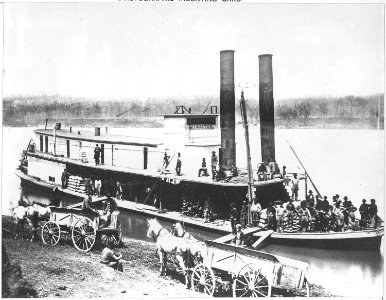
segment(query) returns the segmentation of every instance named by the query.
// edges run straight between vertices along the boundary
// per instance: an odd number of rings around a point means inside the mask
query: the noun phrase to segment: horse
[[[19,237],[19,231],[24,231],[24,227],[26,223],[32,227],[33,235],[30,242],[37,239],[37,235],[38,225],[39,221],[44,220],[48,220],[51,212],[50,208],[41,206],[35,203],[36,204],[25,206],[17,206],[12,209],[11,216],[12,219],[17,226],[17,232],[15,238]]]
[[[185,278],[185,285],[188,289],[189,279],[189,275],[186,268],[185,261],[189,266],[190,255],[188,246],[185,240],[172,235],[168,230],[159,223],[157,219],[147,219],[148,229],[147,236],[154,239],[161,264],[160,269],[161,276],[166,273],[166,268],[167,254],[174,254],[179,264],[179,266],[183,271]]]
[[[182,238],[187,242],[190,254],[194,257],[199,261],[203,261],[203,254],[205,250],[205,244],[194,237],[187,231],[185,229],[183,225],[179,222],[176,222],[172,227],[172,229],[171,234],[177,237]]]

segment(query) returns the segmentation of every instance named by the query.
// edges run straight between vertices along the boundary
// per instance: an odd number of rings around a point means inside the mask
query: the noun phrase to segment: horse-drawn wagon
[[[291,291],[296,291],[309,297],[309,285],[305,276],[307,270],[309,266],[307,263],[258,251],[257,250],[211,241],[206,241],[206,246],[207,252],[202,263],[193,268],[191,276],[191,287],[196,291],[212,295],[217,291],[232,289],[233,297],[270,297],[273,288]]]
[[[100,226],[101,219],[99,214],[85,213],[81,209],[73,208],[65,208],[51,207],[50,219],[43,226],[41,232],[42,242],[47,245],[55,246],[64,235],[71,236],[74,246],[79,250],[85,252],[91,250],[95,243],[98,242],[109,244],[112,240],[117,246],[121,241],[122,233],[118,218],[119,213],[117,210],[111,214],[111,221],[108,227],[104,227]]]
[[[156,244],[161,264],[161,274],[166,271],[166,254],[174,254],[179,263],[179,267],[185,275],[185,283],[188,287],[188,280],[190,276],[191,288],[196,291],[205,293],[212,296],[216,292],[232,290],[234,297],[270,297],[273,289],[280,289],[295,292],[301,295],[309,296],[309,285],[305,275],[309,265],[304,262],[274,255],[256,250],[215,241],[206,241],[205,244],[195,239],[175,226],[173,235],[155,219],[148,219],[148,237],[153,237]],[[196,264],[193,259],[188,259],[191,254],[203,262]]]

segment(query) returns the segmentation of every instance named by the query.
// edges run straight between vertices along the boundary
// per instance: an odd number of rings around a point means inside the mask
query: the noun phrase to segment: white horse
[[[202,262],[203,258],[203,255],[206,250],[205,243],[202,242],[198,240],[192,235],[187,231],[185,229],[183,225],[179,222],[177,222],[177,223],[173,225],[171,233],[175,236],[181,238],[183,238],[187,243],[190,254],[194,256],[198,261],[198,262]]]
[[[161,265],[160,270],[161,275],[166,274],[166,268],[167,254],[174,254],[185,276],[185,285],[188,289],[189,279],[189,275],[186,268],[185,261],[189,266],[190,255],[188,246],[185,240],[174,236],[164,227],[155,219],[147,219],[148,227],[147,237],[153,238],[156,244],[159,257]]]
[[[51,211],[49,207],[44,207],[37,204],[33,204],[26,207],[22,206],[17,206],[12,209],[11,217],[14,222],[17,226],[17,232],[15,238],[19,236],[21,230],[24,234],[24,227],[26,223],[32,227],[33,235],[31,241],[37,238],[38,222],[42,220],[48,220],[50,215]]]

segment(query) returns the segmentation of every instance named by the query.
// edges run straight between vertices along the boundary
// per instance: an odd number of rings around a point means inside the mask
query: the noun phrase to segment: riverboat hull
[[[323,233],[319,232],[288,233],[272,233],[268,241],[269,243],[289,246],[331,249],[344,250],[380,250],[383,234],[384,236],[384,227],[380,227],[375,229],[370,229],[358,231],[334,232]],[[265,231],[261,231],[253,234],[255,237],[259,237],[264,234]]]
[[[381,246],[382,238],[384,234],[384,227],[359,231],[334,232],[322,233],[314,233],[310,232],[298,233],[281,233],[273,232],[267,240],[268,243],[299,247],[322,248],[345,250],[379,250]],[[130,201],[123,201],[123,204],[118,203],[119,209],[125,210],[149,217],[156,217],[159,219],[171,222],[181,221],[181,215],[178,213],[174,216],[161,213],[156,210],[140,209],[141,204],[137,204]],[[52,192],[53,187],[57,185],[38,180],[27,175],[20,171],[16,171],[16,175],[21,178],[21,185],[27,193],[29,188],[35,191],[48,193]],[[220,234],[229,234],[231,229],[226,226],[214,226],[210,223],[205,223],[195,220],[189,220],[189,218],[184,218],[184,222],[188,225],[209,232]],[[67,200],[72,199],[64,205],[79,203],[85,195],[70,192],[67,190],[62,191],[60,187],[59,188]],[[266,231],[262,230],[252,234],[256,239],[265,234]]]

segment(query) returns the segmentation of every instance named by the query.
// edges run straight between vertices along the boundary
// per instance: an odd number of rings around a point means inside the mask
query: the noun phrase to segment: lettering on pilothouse
[[[189,129],[194,130],[202,130],[211,129],[215,129],[215,125],[209,124],[192,124],[194,125],[189,125]]]

